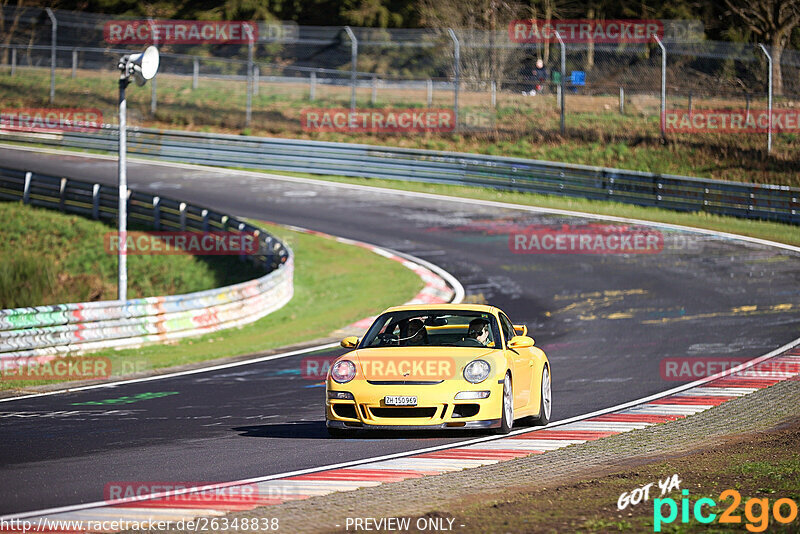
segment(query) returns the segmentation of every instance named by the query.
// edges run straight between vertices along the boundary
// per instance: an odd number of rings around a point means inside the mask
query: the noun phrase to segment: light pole
[[[149,80],[155,77],[159,66],[159,54],[156,46],[150,46],[143,52],[138,54],[126,55],[121,58],[118,67],[121,73],[119,80],[119,149],[118,172],[118,270],[118,300],[124,303],[127,299],[126,230],[127,222],[127,186],[126,163],[126,145],[127,141],[126,128],[126,89],[130,81],[130,77],[133,76],[138,86],[142,86]]]

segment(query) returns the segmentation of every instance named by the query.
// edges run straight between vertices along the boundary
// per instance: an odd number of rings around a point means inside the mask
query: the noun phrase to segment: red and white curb
[[[446,272],[434,265],[415,257],[411,259],[402,256],[396,252],[370,244],[317,231],[291,225],[282,225],[286,228],[296,232],[319,236],[345,244],[366,249],[387,259],[401,263],[405,267],[411,270],[421,278],[424,284],[423,288],[409,301],[404,304],[424,304],[459,303],[463,300],[464,294],[463,288],[458,281]],[[376,316],[371,316],[358,321],[344,328],[366,330],[372,323]]]
[[[671,391],[591,414],[548,425],[540,429],[520,429],[503,438],[490,437],[474,439],[456,446],[441,446],[414,452],[293,473],[207,486],[179,492],[170,492],[139,498],[117,500],[62,512],[19,514],[35,525],[68,521],[176,521],[204,517],[216,517],[235,512],[338,492],[483,466],[558,449],[684,418],[786,380],[800,378],[800,339],[771,353],[716,375],[675,388]],[[746,371],[768,360],[772,370],[765,372]],[[228,490],[247,484],[249,492]]]

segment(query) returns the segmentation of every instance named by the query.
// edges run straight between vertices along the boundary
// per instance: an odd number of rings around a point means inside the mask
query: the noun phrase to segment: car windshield
[[[483,347],[500,348],[500,337],[496,320],[491,313],[472,311],[456,311],[418,310],[416,311],[401,311],[386,313],[378,317],[360,343],[359,348],[416,346]]]

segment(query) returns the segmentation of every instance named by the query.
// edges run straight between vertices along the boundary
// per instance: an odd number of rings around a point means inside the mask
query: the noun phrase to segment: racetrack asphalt
[[[553,368],[554,421],[667,390],[682,382],[665,380],[660,371],[664,358],[747,358],[759,356],[797,337],[800,326],[800,254],[713,236],[662,230],[665,250],[656,254],[512,254],[508,232],[535,225],[567,225],[567,229],[597,222],[579,218],[402,195],[387,191],[341,188],[333,184],[289,181],[252,173],[168,167],[134,160],[128,166],[129,186],[243,216],[313,229],[409,253],[441,266],[464,284],[468,300],[493,303],[506,311],[514,322],[528,324],[529,333],[548,354]],[[106,483],[118,481],[211,483],[279,473],[459,441],[465,434],[413,434],[402,439],[383,436],[343,440],[329,440],[324,428],[323,388],[296,373],[304,355],[172,378],[0,403],[0,515],[101,500]],[[55,155],[0,148],[0,165],[115,185],[116,161],[72,155]],[[159,393],[128,404],[87,404],[146,393]]]

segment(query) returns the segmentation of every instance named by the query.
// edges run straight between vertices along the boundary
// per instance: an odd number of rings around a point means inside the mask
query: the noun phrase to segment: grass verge
[[[659,132],[659,101],[654,95],[630,95],[625,115],[618,112],[616,95],[568,95],[565,134],[560,133],[560,116],[554,95],[524,96],[509,90],[498,92],[496,109],[491,107],[488,92],[463,91],[460,97],[460,113],[466,125],[462,133],[434,132],[407,135],[339,132],[309,132],[302,129],[302,111],[306,108],[347,108],[350,104],[350,88],[319,84],[315,101],[308,101],[308,83],[261,83],[259,94],[252,97],[252,125],[245,128],[245,82],[202,78],[198,88],[193,90],[191,78],[162,73],[158,79],[158,112],[150,116],[150,91],[131,91],[128,96],[129,125],[265,136],[274,136],[492,154],[656,172],[761,183],[800,185],[798,174],[798,135],[794,133],[775,133],[772,153],[767,157],[765,134],[671,133],[665,145]],[[109,123],[116,115],[116,78],[104,72],[79,70],[73,80],[67,70],[57,70],[55,105],[49,102],[49,70],[19,68],[14,77],[0,75],[0,99],[7,108],[38,107],[74,107],[99,109]],[[358,90],[357,105],[361,108],[422,108],[426,101],[425,90],[382,88],[373,105],[369,88]],[[744,102],[716,98],[694,99],[694,109],[741,108]],[[450,109],[452,105],[451,91],[436,91],[431,106]],[[488,118],[492,126],[470,128],[470,123]],[[777,99],[776,107],[797,105]],[[673,99],[671,105],[685,107]]]
[[[660,531],[667,533],[722,533],[734,531],[798,532],[800,524],[796,513],[793,521],[785,525],[776,521],[772,512],[775,502],[780,499],[789,499],[797,505],[800,501],[800,458],[797,445],[800,440],[800,418],[796,418],[775,430],[729,437],[721,446],[708,447],[677,457],[615,471],[603,476],[526,492],[509,492],[495,499],[439,511],[434,515],[458,518],[457,522],[468,525],[459,532],[654,532],[654,499],[662,498],[658,483],[676,474],[685,479],[680,490],[688,490],[688,521],[683,523],[681,513],[681,492],[676,490],[664,495],[664,499],[673,498],[679,513],[672,522],[660,524]],[[617,504],[619,496],[651,483],[648,500],[619,510]],[[716,514],[716,519],[707,525],[699,522],[693,514],[695,503],[702,498],[709,498],[717,504],[702,506],[702,515]],[[739,523],[720,523],[720,516],[729,507]],[[727,489],[738,491],[742,501],[735,506],[733,497],[720,498],[720,494]],[[790,505],[783,504],[781,513],[787,518],[790,514]],[[669,504],[664,504],[663,517],[669,517]],[[750,499],[761,501],[757,504],[747,504]]]
[[[106,223],[42,208],[31,207],[17,202],[0,202],[0,218],[3,222],[0,232],[0,309],[30,306],[115,299],[117,291],[117,257],[105,251],[103,239],[104,233],[115,232],[116,228]],[[128,255],[129,298],[193,292],[231,284],[258,277],[263,273],[249,263],[241,263],[238,258],[222,256],[196,256],[189,254],[171,255]]]
[[[418,182],[368,178],[357,178],[299,173],[284,171],[262,171],[275,174],[329,181],[451,196],[510,203],[530,206],[568,210],[586,213],[630,218],[714,230],[770,240],[791,245],[800,246],[800,232],[796,226],[781,223],[746,219],[695,212],[680,212],[664,209],[638,206],[614,202],[592,200],[522,192],[505,191],[478,187],[432,184]]]
[[[410,300],[422,287],[422,282],[417,275],[397,262],[385,258],[359,247],[343,244],[329,238],[295,232],[272,224],[257,222],[261,226],[286,241],[295,253],[294,297],[286,306],[252,324],[166,344],[152,345],[134,349],[100,351],[91,355],[110,358],[112,371],[115,376],[133,370],[144,371],[254,353],[284,346],[306,342],[328,336],[335,330],[383,310],[387,307]],[[0,381],[0,391],[53,383],[38,381]]]

